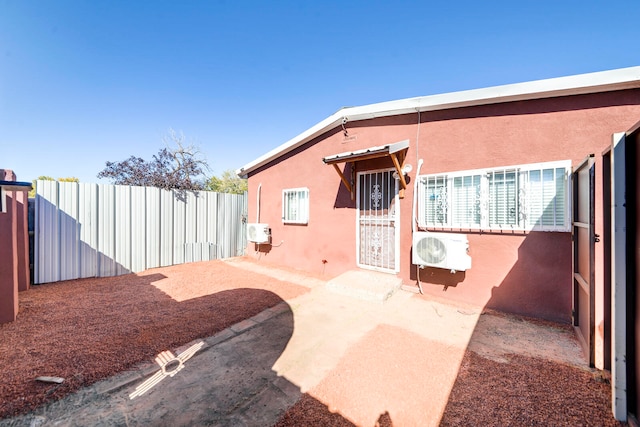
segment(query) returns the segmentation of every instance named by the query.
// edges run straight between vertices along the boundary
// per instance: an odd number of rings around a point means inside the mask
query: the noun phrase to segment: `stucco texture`
[[[257,221],[257,190],[260,185],[260,222],[268,223],[272,231],[272,245],[249,245],[249,253],[263,262],[284,265],[330,276],[356,268],[356,205],[332,166],[324,165],[321,158],[339,153],[407,140],[411,141],[405,162],[413,166],[405,196],[398,205],[400,234],[398,275],[406,285],[417,285],[416,268],[411,264],[413,187],[418,159],[425,160],[420,174],[426,174],[544,162],[570,160],[574,168],[591,153],[596,153],[596,233],[602,235],[602,153],[611,143],[612,133],[628,130],[640,117],[640,89],[514,102],[386,117],[346,123],[346,135],[340,127],[324,134],[249,174],[249,222]],[[571,318],[572,245],[570,232],[514,232],[447,230],[468,235],[473,266],[470,270],[453,274],[439,269],[424,269],[419,275],[424,291],[442,297],[513,313],[569,323]],[[308,225],[285,225],[282,220],[282,189],[309,187],[310,215]],[[355,166],[358,171],[393,167],[389,158],[376,161],[358,162]],[[596,245],[596,280],[602,280],[602,249]],[[351,165],[340,164],[346,176],[351,177]],[[602,317],[602,310],[598,307],[595,318]]]

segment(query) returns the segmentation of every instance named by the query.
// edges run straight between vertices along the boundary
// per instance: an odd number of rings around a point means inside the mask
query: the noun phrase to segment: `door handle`
[[[600,242],[600,235],[598,234],[594,234],[594,243],[596,243]]]

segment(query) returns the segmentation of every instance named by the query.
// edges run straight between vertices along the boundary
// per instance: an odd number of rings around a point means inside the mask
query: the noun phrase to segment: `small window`
[[[443,227],[480,229],[568,231],[570,223],[568,215],[569,211],[568,189],[571,161],[562,161],[471,171],[461,171],[445,174],[421,176],[419,190],[420,225],[424,227]]]
[[[297,188],[295,189],[287,189],[283,190],[282,217],[283,223],[300,224],[307,224],[309,219],[309,188]]]

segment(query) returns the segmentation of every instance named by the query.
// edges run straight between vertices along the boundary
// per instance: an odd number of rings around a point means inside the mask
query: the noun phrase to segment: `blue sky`
[[[0,168],[13,169],[22,182],[44,175],[59,177],[75,176],[84,182],[102,182],[95,177],[108,161],[119,161],[133,155],[148,159],[165,145],[162,140],[170,128],[183,132],[188,141],[199,145],[216,175],[227,169],[236,169],[290,139],[343,107],[640,65],[638,53],[640,2],[635,0],[490,1],[298,1],[94,1],[0,0]]]

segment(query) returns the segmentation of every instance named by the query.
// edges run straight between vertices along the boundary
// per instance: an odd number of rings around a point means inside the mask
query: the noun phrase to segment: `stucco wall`
[[[27,191],[9,191],[6,196],[6,212],[0,212],[0,323],[15,321],[19,309],[18,296],[19,291],[28,289],[30,280],[29,269],[28,241],[27,206]],[[15,181],[16,177],[12,170],[0,169],[0,180],[9,181]]]
[[[339,129],[329,132],[251,174],[249,178],[249,222],[256,221],[257,189],[261,183],[260,221],[270,223],[273,247],[261,245],[259,253],[250,242],[249,253],[265,262],[280,264],[333,276],[356,267],[356,214],[355,205],[334,169],[322,163],[322,158],[333,154],[410,139],[410,145],[406,161],[414,166],[406,196],[400,203],[400,276],[405,284],[416,285],[416,271],[410,259],[413,186],[418,158],[425,159],[421,174],[447,172],[570,159],[575,167],[590,153],[596,153],[596,233],[602,235],[602,160],[600,154],[611,142],[612,133],[626,130],[640,118],[640,90],[630,90],[610,93],[518,102],[421,113],[418,127],[418,113],[414,114],[347,123],[347,136]],[[455,274],[435,269],[424,269],[420,276],[425,291],[438,296],[521,314],[568,322],[571,315],[571,233],[528,232],[505,235],[494,233],[468,233],[473,266],[468,272]],[[308,225],[283,225],[281,217],[283,188],[309,187],[310,193],[310,220]],[[596,279],[602,283],[602,248],[596,246]],[[378,162],[357,165],[358,169],[386,166]]]

